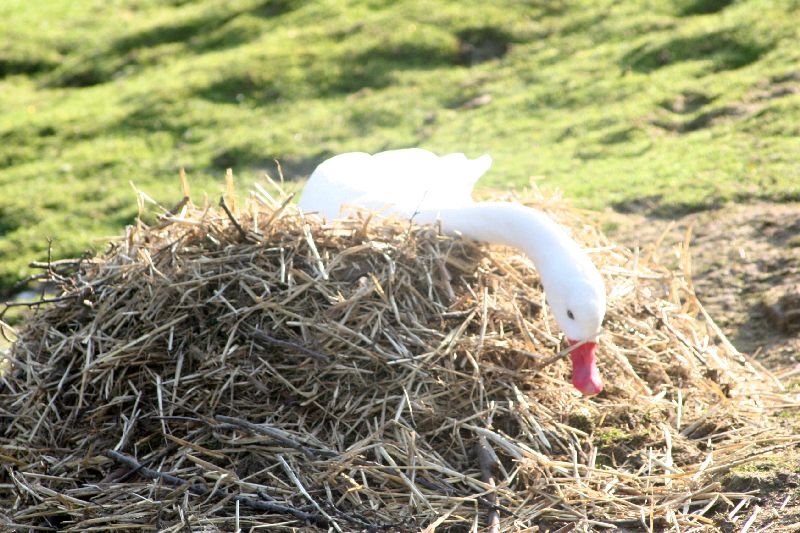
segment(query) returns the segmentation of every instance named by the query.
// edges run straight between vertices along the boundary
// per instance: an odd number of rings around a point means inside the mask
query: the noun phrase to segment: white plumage
[[[573,363],[573,384],[585,394],[596,394],[603,389],[595,359],[596,338],[600,330],[606,307],[605,287],[601,276],[590,259],[565,230],[542,212],[518,204],[497,202],[475,202],[471,196],[475,183],[492,165],[488,154],[472,161],[459,153],[440,156],[419,148],[369,154],[360,152],[340,154],[322,162],[312,174],[302,193],[299,206],[307,213],[316,212],[330,219],[347,215],[354,209],[370,209],[380,213],[414,219],[418,223],[439,222],[444,230],[481,241],[507,245],[521,249],[530,257],[539,272],[552,313],[571,344],[583,343],[570,353]]]
[[[370,208],[402,216],[410,216],[417,211],[457,207],[472,203],[472,191],[476,182],[489,168],[492,162],[489,154],[470,161],[461,152],[439,157],[429,151],[417,148],[381,152],[373,155],[361,152],[344,153],[326,160],[315,169],[302,194],[300,205],[304,210],[317,212],[330,219],[340,216],[342,207]]]

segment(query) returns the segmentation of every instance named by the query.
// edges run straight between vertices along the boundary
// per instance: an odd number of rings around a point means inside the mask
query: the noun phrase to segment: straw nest
[[[13,528],[62,531],[123,530],[224,530],[447,531],[554,529],[577,521],[580,528],[660,529],[710,526],[714,513],[747,503],[752,495],[725,491],[721,478],[733,466],[790,443],[770,427],[765,412],[780,394],[772,376],[732,348],[699,304],[684,272],[665,269],[650,258],[613,245],[575,210],[541,198],[530,201],[572,229],[602,270],[609,290],[609,309],[598,353],[607,388],[598,398],[583,398],[572,387],[562,339],[545,306],[536,271],[517,250],[493,249],[405,222],[368,218],[323,224],[257,186],[247,206],[237,210],[231,200],[199,209],[186,200],[150,223],[133,226],[100,258],[42,264],[62,293],[23,325],[11,352],[12,369],[0,381],[0,521]]]

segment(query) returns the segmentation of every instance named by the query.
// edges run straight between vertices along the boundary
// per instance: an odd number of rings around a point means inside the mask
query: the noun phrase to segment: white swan
[[[359,152],[340,154],[321,163],[312,174],[304,188],[299,204],[305,213],[316,212],[330,219],[348,215],[347,208],[367,208],[402,217],[412,217],[417,223],[432,223],[438,221],[447,233],[457,232],[472,239],[516,247],[527,254],[539,272],[552,313],[571,345],[584,342],[570,353],[573,364],[573,385],[585,395],[598,394],[603,386],[596,363],[596,341],[606,309],[605,287],[601,276],[588,256],[562,228],[542,212],[516,204],[496,202],[473,202],[471,195],[475,182],[491,167],[491,157],[486,155],[471,161],[462,154],[451,154],[440,157],[426,150],[414,148],[370,154]]]

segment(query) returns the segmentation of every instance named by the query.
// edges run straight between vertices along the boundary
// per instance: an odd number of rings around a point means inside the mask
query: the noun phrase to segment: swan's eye
[[[567,310],[567,315],[569,319],[573,320],[576,318],[571,310]]]

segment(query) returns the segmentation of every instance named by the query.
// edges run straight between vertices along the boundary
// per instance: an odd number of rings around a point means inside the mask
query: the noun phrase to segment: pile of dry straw
[[[185,201],[150,225],[133,226],[101,258],[48,264],[46,273],[64,292],[25,323],[11,352],[13,367],[0,381],[0,522],[11,528],[59,531],[160,530],[237,530],[434,531],[553,529],[578,521],[581,528],[663,529],[710,526],[716,513],[745,507],[753,495],[727,492],[720,481],[731,467],[792,442],[769,426],[768,410],[781,396],[773,377],[737,352],[724,338],[694,297],[688,276],[662,268],[650,258],[610,244],[579,212],[540,197],[532,202],[568,226],[589,249],[606,278],[610,304],[599,353],[607,390],[597,398],[583,398],[570,386],[569,361],[555,355],[565,346],[544,303],[536,272],[518,251],[489,248],[406,222],[368,218],[324,225],[256,186],[248,206],[236,210],[232,200],[200,209]]]

